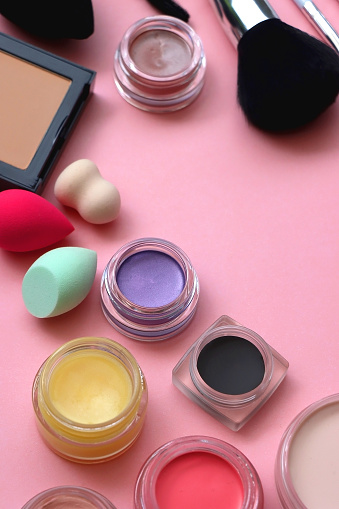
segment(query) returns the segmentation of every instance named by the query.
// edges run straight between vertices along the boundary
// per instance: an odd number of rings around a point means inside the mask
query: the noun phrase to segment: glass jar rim
[[[199,298],[199,281],[191,261],[184,251],[172,242],[155,237],[146,237],[131,241],[124,245],[111,257],[104,270],[101,281],[101,300],[103,312],[110,323],[122,333],[134,339],[152,341],[162,340],[179,333],[190,321],[194,315]],[[134,303],[125,296],[118,286],[117,277],[121,265],[130,257],[137,253],[146,251],[155,251],[163,253],[171,258],[177,263],[183,274],[183,287],[177,297],[169,303],[155,307],[145,307]]]
[[[309,418],[318,411],[334,404],[339,404],[339,393],[324,397],[312,403],[298,413],[294,419],[290,423],[286,429],[281,439],[276,456],[275,469],[275,478],[276,486],[280,501],[288,509],[308,509],[300,499],[294,487],[289,468],[289,455],[291,448],[292,441],[298,432]]]
[[[221,406],[230,406],[234,407],[241,406],[259,398],[265,392],[272,378],[273,370],[273,362],[271,349],[264,339],[255,332],[241,325],[221,325],[212,329],[210,328],[196,341],[190,355],[190,362],[189,366],[192,381],[197,390],[208,399]],[[260,384],[252,390],[243,394],[235,394],[237,395],[223,393],[216,390],[209,386],[202,378],[198,370],[198,358],[202,349],[212,341],[220,337],[228,337],[235,336],[246,340],[252,343],[259,351],[263,359],[265,370],[263,378]]]
[[[73,495],[78,496],[82,498],[87,501],[94,503],[98,509],[116,509],[114,505],[105,497],[98,492],[88,488],[76,486],[67,485],[63,485],[50,488],[41,492],[26,502],[22,509],[41,509],[41,502],[50,502],[50,497],[56,496],[69,495]],[[96,504],[100,503],[100,505]]]
[[[74,339],[69,341],[61,346],[48,357],[42,365],[37,374],[40,390],[46,410],[51,418],[71,434],[73,429],[75,432],[94,433],[118,430],[128,422],[133,420],[135,408],[140,398],[142,379],[140,368],[132,354],[124,347],[118,343],[107,338],[101,337],[88,336]],[[122,412],[113,418],[102,423],[90,424],[84,424],[73,421],[61,414],[55,407],[49,396],[48,384],[54,368],[66,356],[82,350],[95,350],[104,351],[113,356],[115,352],[131,377],[133,391],[129,402]],[[129,366],[125,365],[127,360]]]

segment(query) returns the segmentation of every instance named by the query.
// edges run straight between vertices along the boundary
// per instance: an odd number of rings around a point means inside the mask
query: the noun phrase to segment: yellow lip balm
[[[58,412],[70,420],[83,424],[99,424],[116,418],[127,406],[132,396],[132,380],[124,365],[117,359],[111,355],[101,351],[92,351],[87,349],[71,356],[55,367],[49,382],[49,393],[51,401]]]
[[[47,359],[36,375],[33,386],[33,402],[38,428],[44,440],[53,451],[67,459],[84,463],[94,463],[108,460],[122,453],[132,445],[141,432],[147,407],[147,385],[142,372],[136,361],[129,351],[114,341],[104,338],[80,338],[71,341],[62,346]]]

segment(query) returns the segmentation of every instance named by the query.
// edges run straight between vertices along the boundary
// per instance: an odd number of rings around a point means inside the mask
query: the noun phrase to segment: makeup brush
[[[10,21],[18,26],[22,29],[36,36],[51,39],[69,38],[74,39],[85,39],[92,35],[94,28],[93,10],[91,0],[56,0],[52,1],[44,0],[0,0],[0,13]]]
[[[304,15],[311,23],[325,40],[335,49],[339,52],[339,35],[335,31],[323,14],[314,3],[310,0],[293,0],[300,9]]]
[[[271,6],[263,0],[211,0],[221,24],[238,50],[238,64],[237,91],[238,101],[249,122],[263,130],[276,132],[296,129],[315,119],[330,106],[334,103],[339,92],[339,54],[326,44],[304,32],[281,21]]]
[[[175,17],[180,19],[183,21],[188,22],[189,18],[189,14],[186,10],[173,0],[148,0],[149,3],[163,14]]]

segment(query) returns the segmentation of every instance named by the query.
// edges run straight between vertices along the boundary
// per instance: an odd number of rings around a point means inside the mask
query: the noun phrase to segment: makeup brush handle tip
[[[308,0],[293,0],[296,5],[300,7],[299,8],[303,9],[301,8],[303,8],[305,4]]]

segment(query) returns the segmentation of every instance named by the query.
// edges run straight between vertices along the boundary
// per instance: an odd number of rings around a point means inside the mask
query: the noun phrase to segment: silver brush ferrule
[[[210,0],[219,18],[223,28],[233,44],[237,47],[238,43],[244,34],[250,29],[261,22],[273,18],[278,18],[278,16],[271,6],[264,0]]]
[[[321,12],[311,0],[301,1],[302,0],[297,0],[298,4],[304,13],[306,17],[317,30],[330,45],[339,52],[339,36]]]

